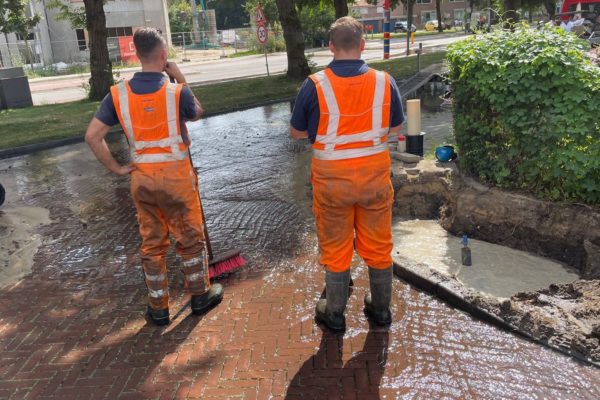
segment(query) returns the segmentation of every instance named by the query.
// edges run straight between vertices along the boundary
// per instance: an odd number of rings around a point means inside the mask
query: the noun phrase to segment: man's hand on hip
[[[137,169],[135,165],[124,165],[126,166],[121,166],[115,171],[113,171],[116,175],[123,176],[130,174],[132,172]]]

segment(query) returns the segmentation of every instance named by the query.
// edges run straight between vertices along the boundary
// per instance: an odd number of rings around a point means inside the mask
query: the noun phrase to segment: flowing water
[[[317,264],[317,247],[311,210],[310,147],[307,141],[293,141],[288,136],[290,105],[286,103],[213,117],[189,125],[193,158],[200,175],[200,188],[211,238],[216,250],[239,245],[250,262],[249,268],[225,280],[228,302],[196,326],[177,318],[165,352],[176,352],[193,338],[209,338],[202,349],[231,357],[257,348],[262,361],[250,363],[249,375],[273,376],[290,391],[304,387],[308,373],[315,391],[325,390],[331,376],[348,377],[375,387],[380,398],[599,398],[600,371],[475,320],[397,280],[394,284],[394,323],[389,333],[380,334],[375,342],[362,313],[362,296],[368,286],[365,267],[356,259],[353,264],[356,287],[348,307],[348,330],[339,353],[326,346],[334,341],[341,347],[343,342],[320,332],[312,322],[313,308],[322,288],[323,275]],[[159,340],[140,323],[145,294],[137,254],[138,237],[134,211],[128,195],[128,178],[113,177],[96,162],[84,143],[0,162],[1,177],[9,196],[4,208],[24,206],[46,208],[52,223],[38,229],[43,243],[35,256],[32,274],[0,294],[3,313],[0,322],[0,344],[15,346],[12,337],[28,338],[18,357],[27,357],[58,334],[68,334],[76,339],[53,346],[61,354],[86,354],[101,350],[121,354],[134,346],[127,337],[141,334]],[[423,130],[431,133],[432,140],[448,141],[449,111],[439,111],[423,116]],[[141,361],[142,377],[150,381],[167,355],[153,350]],[[127,153],[123,137],[113,139],[109,145],[123,163]],[[213,368],[212,363],[183,370],[184,379],[196,379],[198,368]],[[173,284],[172,302],[183,305],[187,300]],[[273,333],[262,327],[249,338],[253,322],[282,331]],[[127,364],[117,366],[103,362],[107,368],[127,368]],[[36,336],[18,329],[35,329]],[[339,370],[331,374],[328,366]],[[363,376],[360,367],[370,372]],[[229,387],[225,379],[220,384]]]

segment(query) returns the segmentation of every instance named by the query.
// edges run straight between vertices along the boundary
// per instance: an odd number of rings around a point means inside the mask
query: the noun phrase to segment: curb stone
[[[0,150],[0,160],[26,155],[41,151],[83,142],[84,140],[84,134],[73,137],[55,140],[12,148]],[[216,112],[208,112],[203,115],[203,118],[211,117],[246,110],[253,108],[266,106],[284,102],[292,102],[296,97],[287,97],[287,98],[271,100],[255,104],[230,108]],[[119,128],[109,133],[109,135],[121,134],[124,132]]]

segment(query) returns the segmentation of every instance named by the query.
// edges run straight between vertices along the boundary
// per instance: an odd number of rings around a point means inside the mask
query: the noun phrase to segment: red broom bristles
[[[209,267],[209,274],[210,278],[212,278],[232,271],[245,265],[246,263],[242,256],[238,254],[237,256],[228,259],[214,264]]]

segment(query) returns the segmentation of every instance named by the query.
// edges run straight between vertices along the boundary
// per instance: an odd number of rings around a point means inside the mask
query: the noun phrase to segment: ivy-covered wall
[[[454,129],[461,157],[460,162],[461,168],[485,181],[503,187],[525,190],[544,198],[600,204],[600,69],[583,56],[583,51],[590,46],[569,33],[550,27],[540,30],[519,26],[513,32],[500,30],[487,34],[474,36],[449,47],[448,54],[453,91]]]

